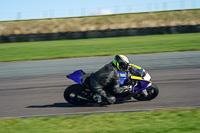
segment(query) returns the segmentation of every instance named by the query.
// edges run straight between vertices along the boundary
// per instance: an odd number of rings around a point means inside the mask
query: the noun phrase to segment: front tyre
[[[84,89],[82,85],[78,84],[73,84],[75,85],[72,85],[66,88],[64,92],[64,97],[67,102],[74,105],[83,105],[87,104],[87,101],[84,100],[77,97],[77,96],[82,94],[84,91]]]
[[[141,92],[143,91],[141,91],[132,97],[139,101],[146,101],[151,100],[155,98],[156,98],[159,93],[159,91],[158,87],[154,84],[153,84],[146,89],[148,95],[146,97],[146,95]]]

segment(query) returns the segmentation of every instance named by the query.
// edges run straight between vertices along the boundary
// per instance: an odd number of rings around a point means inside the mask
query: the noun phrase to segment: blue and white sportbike
[[[123,86],[124,90],[122,93],[118,94],[113,94],[116,98],[116,102],[120,101],[131,100],[132,97],[137,100],[140,101],[147,101],[156,98],[159,93],[159,89],[156,85],[152,83],[150,74],[142,68],[136,65],[132,64],[130,64],[134,73],[137,72],[137,75],[141,75],[140,76],[136,76],[130,71],[124,72],[124,73],[120,71],[120,86]],[[69,86],[65,89],[64,93],[64,97],[67,102],[72,104],[75,105],[84,105],[88,103],[94,103],[98,102],[94,99],[95,94],[92,90],[89,83],[89,76],[84,76],[87,74],[82,70],[78,70],[66,76],[71,79],[77,83]]]

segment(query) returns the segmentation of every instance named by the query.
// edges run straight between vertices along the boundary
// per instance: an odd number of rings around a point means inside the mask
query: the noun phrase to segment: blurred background
[[[107,1],[103,0],[100,1],[96,0],[88,0],[84,1],[78,0],[71,1],[61,0],[53,1],[55,0],[44,0],[40,1],[38,0],[32,1],[20,0],[16,2],[11,1],[13,0],[8,0],[6,1],[1,1],[0,17],[0,21],[17,20],[37,19],[50,18],[74,17],[90,16],[99,15],[121,14],[128,13],[149,12],[156,11],[177,10],[190,9],[195,9],[200,8],[200,1],[198,0],[143,0],[139,1],[135,0],[111,0]]]
[[[200,24],[200,9],[200,0],[145,0],[140,1],[134,0],[108,0],[110,1],[102,0],[101,1],[95,0],[88,0],[84,1],[78,0],[71,1],[61,0],[53,1],[55,0],[32,1],[20,0],[16,2],[10,0],[5,1],[1,1],[0,18],[0,35],[27,34],[50,33],[66,32],[77,31],[86,31],[95,30],[116,29],[135,28],[146,27],[170,26],[185,25],[196,25]]]

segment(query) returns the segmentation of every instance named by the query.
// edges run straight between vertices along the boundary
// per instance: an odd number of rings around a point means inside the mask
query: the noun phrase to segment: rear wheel
[[[76,96],[81,95],[84,93],[84,89],[82,85],[78,84],[73,84],[75,85],[72,85],[66,88],[64,92],[64,97],[67,102],[72,104],[75,105],[83,105],[87,104],[87,101],[79,98]]]
[[[140,101],[144,101],[151,100],[155,98],[156,98],[159,93],[159,91],[158,87],[154,84],[153,84],[146,89],[148,95],[147,96],[141,91],[135,95],[133,96],[136,100]]]

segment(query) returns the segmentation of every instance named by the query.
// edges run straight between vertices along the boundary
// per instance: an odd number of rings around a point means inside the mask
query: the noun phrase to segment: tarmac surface
[[[130,61],[146,69],[150,73],[152,80],[159,88],[160,92],[157,98],[151,101],[138,101],[134,99],[119,104],[115,104],[108,106],[96,106],[89,104],[85,106],[74,106],[66,102],[63,97],[63,93],[66,87],[75,83],[71,80],[66,78],[65,75],[82,68],[85,72],[90,73],[98,69],[112,60],[113,56],[97,57],[79,58],[67,59],[51,60],[37,61],[15,62],[0,63],[0,118],[13,117],[31,117],[38,116],[61,115],[89,114],[93,113],[116,112],[148,110],[174,108],[200,108],[200,102],[200,51],[194,51],[192,52],[179,52],[165,53],[151,54],[131,55],[127,55]]]

